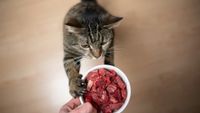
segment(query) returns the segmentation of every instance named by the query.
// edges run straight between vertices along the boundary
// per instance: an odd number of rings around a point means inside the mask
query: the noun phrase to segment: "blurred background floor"
[[[119,16],[123,16],[124,20],[116,30],[116,48],[115,59],[116,65],[126,73],[132,85],[133,93],[131,101],[124,113],[200,113],[200,22],[200,9],[198,0],[107,0],[99,0],[99,3],[112,13]],[[71,98],[68,92],[67,78],[64,70],[62,61],[63,57],[62,40],[62,21],[68,9],[79,0],[1,0],[0,3],[0,83],[0,113],[58,113],[59,109],[65,102]],[[88,68],[89,64],[85,64],[84,68]]]

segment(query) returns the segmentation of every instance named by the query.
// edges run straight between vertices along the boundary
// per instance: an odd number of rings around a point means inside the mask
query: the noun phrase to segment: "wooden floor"
[[[200,113],[200,22],[200,9],[198,0],[98,0],[102,5],[111,12],[116,15],[123,16],[124,20],[116,31],[116,65],[120,68],[127,74],[132,86],[133,94],[130,103],[124,113]],[[59,108],[68,100],[71,98],[68,92],[67,78],[65,74],[62,62],[63,55],[62,44],[62,22],[65,14],[71,6],[78,2],[78,0],[0,0],[0,91],[0,113],[58,113]],[[90,65],[86,63],[83,69]]]

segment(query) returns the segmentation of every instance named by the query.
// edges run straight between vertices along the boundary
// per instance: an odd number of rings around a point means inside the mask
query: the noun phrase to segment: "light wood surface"
[[[200,113],[200,57],[200,9],[198,0],[98,0],[102,5],[111,12],[116,15],[124,17],[124,20],[116,31],[116,51],[115,56],[116,65],[126,73],[132,85],[133,94],[130,103],[124,113]],[[73,5],[79,0],[1,0],[0,3],[0,90],[0,113],[58,113],[61,106],[71,98],[68,92],[68,83],[62,63],[63,56],[62,41],[62,22],[66,12]],[[83,63],[85,70],[91,65],[87,62]]]

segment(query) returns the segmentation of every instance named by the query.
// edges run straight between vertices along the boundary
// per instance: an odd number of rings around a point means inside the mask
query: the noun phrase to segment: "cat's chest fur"
[[[99,58],[101,59],[92,59],[84,58],[81,60],[81,64],[80,73],[82,73],[84,76],[86,72],[93,67],[99,65],[104,64],[104,57]]]

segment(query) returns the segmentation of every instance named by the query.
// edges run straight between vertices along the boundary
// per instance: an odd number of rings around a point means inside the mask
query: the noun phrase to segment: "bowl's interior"
[[[97,66],[96,66],[90,69],[83,75],[83,79],[85,79],[89,72],[93,71],[94,70],[101,69],[99,68],[104,68],[110,70],[115,70],[115,71],[122,79],[126,85],[127,95],[127,97],[124,103],[121,107],[121,108],[116,111],[115,113],[120,113],[125,109],[129,102],[131,95],[131,90],[130,83],[128,79],[124,73],[118,68],[113,66],[107,65],[99,65]],[[80,98],[81,103],[83,104],[84,102],[82,95]]]

